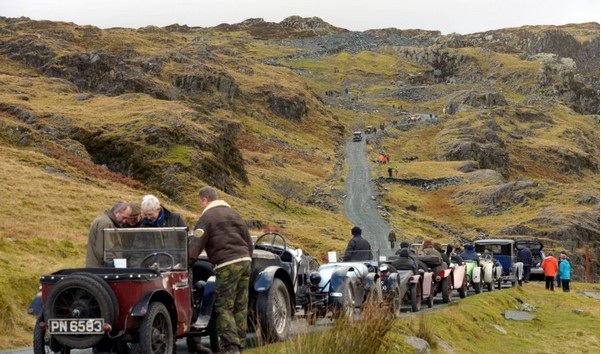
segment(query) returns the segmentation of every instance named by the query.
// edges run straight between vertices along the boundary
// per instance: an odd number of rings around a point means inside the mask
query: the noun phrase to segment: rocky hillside
[[[0,17],[0,156],[4,220],[0,224],[0,260],[9,265],[12,278],[1,278],[4,299],[20,299],[7,313],[19,313],[35,290],[38,275],[50,269],[82,264],[89,222],[116,199],[140,200],[143,194],[153,193],[192,224],[199,213],[196,191],[204,184],[216,185],[256,228],[282,230],[293,244],[323,258],[327,250],[344,248],[350,227],[343,210],[345,169],[344,148],[352,132],[368,125],[379,127],[366,146],[371,160],[384,152],[390,155],[395,174],[388,177],[385,167],[373,163],[373,183],[383,216],[408,240],[431,238],[444,242],[462,242],[484,237],[528,237],[541,239],[551,251],[568,250],[572,256],[576,279],[599,281],[599,23],[514,28],[466,35],[443,35],[435,31],[384,29],[356,32],[335,27],[317,18],[290,17],[277,24],[255,19],[203,29],[176,24],[165,27],[99,29],[75,24]],[[31,324],[0,320],[0,333],[9,333]],[[26,290],[13,285],[15,275]]]

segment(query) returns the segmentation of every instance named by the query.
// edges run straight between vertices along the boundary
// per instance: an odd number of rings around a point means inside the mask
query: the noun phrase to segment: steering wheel
[[[170,263],[170,267],[166,267],[162,268],[165,269],[174,268],[175,264],[175,262],[174,257],[170,254],[166,252],[155,252],[148,255],[141,260],[140,265],[142,267],[147,267],[149,268],[156,264],[160,269],[160,262],[163,258],[167,258]],[[148,265],[145,265],[146,261],[150,260],[151,259],[152,259],[152,263]]]
[[[254,245],[254,249],[261,249],[270,251],[279,255],[280,256],[284,253],[287,248],[287,244],[285,238],[280,234],[276,232],[268,232],[258,237]]]

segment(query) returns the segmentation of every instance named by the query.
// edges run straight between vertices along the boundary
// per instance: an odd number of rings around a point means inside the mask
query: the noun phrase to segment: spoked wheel
[[[142,319],[139,331],[140,341],[139,345],[140,353],[145,354],[173,354],[174,350],[174,334],[170,315],[165,305],[159,302],[153,302],[149,305],[147,314]]]
[[[334,317],[349,322],[354,321],[355,303],[354,292],[351,281],[350,279],[347,279],[344,286],[342,294],[342,303],[340,304],[340,308],[336,309],[335,308]]]
[[[394,316],[398,316],[400,313],[401,308],[403,299],[402,298],[400,285],[396,284],[393,289],[392,294],[392,298],[390,303],[391,305],[391,311]]]
[[[257,313],[262,337],[265,341],[270,342],[285,341],[288,337],[292,319],[292,313],[290,299],[287,288],[282,280],[275,278],[272,285],[267,291],[259,293],[257,301]]]

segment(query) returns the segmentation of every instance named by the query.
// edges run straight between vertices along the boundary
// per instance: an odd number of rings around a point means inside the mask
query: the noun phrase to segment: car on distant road
[[[355,131],[353,134],[353,142],[358,142],[362,141],[362,132],[358,131]]]

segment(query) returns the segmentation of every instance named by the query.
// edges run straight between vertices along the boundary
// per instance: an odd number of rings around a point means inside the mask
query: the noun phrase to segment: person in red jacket
[[[541,263],[541,267],[544,271],[545,279],[545,288],[548,290],[554,291],[554,282],[556,274],[558,270],[558,260],[554,257],[552,252],[550,252]]]

